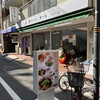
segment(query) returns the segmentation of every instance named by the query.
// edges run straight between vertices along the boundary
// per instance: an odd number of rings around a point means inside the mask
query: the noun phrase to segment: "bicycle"
[[[66,91],[67,90],[69,86],[68,79],[67,71],[69,71],[69,66],[71,65],[75,65],[73,66],[74,68],[77,64],[78,67],[79,62],[78,64],[77,59],[73,60],[73,58],[69,63],[68,65],[64,66],[64,68],[65,66],[67,70],[59,79],[59,86],[62,91]]]
[[[62,91],[66,91],[69,87],[70,86],[72,86],[73,87],[71,84],[70,77],[71,75],[71,78],[72,78],[71,74],[72,75],[77,75],[78,78],[76,78],[78,82],[78,79],[80,79],[79,75],[80,77],[81,75],[81,79],[84,79],[79,82],[83,81],[81,82],[83,82],[80,87],[80,83],[79,85],[75,83],[75,84],[73,83],[75,82],[71,82],[75,85],[76,84],[78,86],[73,86],[75,87],[74,96],[74,98],[76,98],[76,95],[75,97],[76,94],[80,96],[77,96],[77,97],[78,98],[82,98],[81,90],[82,92],[81,88],[83,87],[84,83],[85,78],[84,75],[85,77],[85,72],[88,71],[89,69],[88,67],[88,70],[85,69],[84,71],[83,62],[79,62],[78,59],[82,58],[80,57],[78,58],[74,59],[76,60],[72,60],[68,63],[70,64],[64,67],[68,68],[67,69],[67,72],[62,75],[59,80],[59,87]],[[73,63],[75,68],[73,69],[77,72],[71,72],[68,67],[70,65],[73,65]],[[82,99],[76,99],[76,100],[80,100]]]
[[[82,89],[84,85],[84,83],[85,73],[75,72],[69,72],[71,71],[67,72],[68,74],[68,79],[69,85],[71,88],[71,96],[72,100],[83,100]],[[72,95],[72,88],[74,88],[74,92],[72,97]]]

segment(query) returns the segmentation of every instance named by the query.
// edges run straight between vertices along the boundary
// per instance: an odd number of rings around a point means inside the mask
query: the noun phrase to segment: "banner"
[[[16,7],[11,7],[10,5],[9,9],[10,13],[10,22],[14,22],[14,23],[18,22],[18,8]]]

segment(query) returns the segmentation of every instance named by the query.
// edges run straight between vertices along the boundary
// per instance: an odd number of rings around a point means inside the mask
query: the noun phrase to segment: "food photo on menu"
[[[48,67],[51,67],[53,64],[53,60],[52,62],[53,58],[51,57],[46,61],[45,65]]]
[[[44,62],[45,58],[46,60],[46,55],[42,54],[41,53],[38,57],[38,60],[42,62]]]
[[[42,90],[46,90],[52,86],[52,79],[48,77],[44,77],[40,79],[39,82],[39,89]]]
[[[53,57],[54,55],[54,53],[52,52],[48,53],[46,53],[40,54],[38,56],[38,90],[40,90],[44,91],[57,86],[58,80],[57,76],[59,75],[57,75],[58,73],[57,74],[58,69],[57,58]]]

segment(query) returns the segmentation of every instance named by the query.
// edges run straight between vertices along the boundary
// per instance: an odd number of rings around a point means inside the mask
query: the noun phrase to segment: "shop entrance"
[[[22,48],[23,53],[28,54],[29,52],[30,40],[30,36],[26,36],[22,38],[22,47],[23,49]]]

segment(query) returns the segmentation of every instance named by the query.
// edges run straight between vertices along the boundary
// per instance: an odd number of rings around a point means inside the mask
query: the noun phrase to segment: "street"
[[[28,69],[32,66],[22,63],[22,64],[15,61],[10,61],[6,59],[5,58],[0,56],[0,100],[35,100],[37,97],[37,95],[33,93],[33,81],[36,81],[33,78],[33,71],[32,69]],[[59,89],[59,86],[56,90],[55,88],[55,94],[56,98],[58,98],[60,100],[71,100],[71,94],[70,87],[68,91],[64,92]],[[84,89],[86,93],[83,93],[87,95],[84,95],[85,100],[92,100],[91,93],[91,87],[85,87]]]

